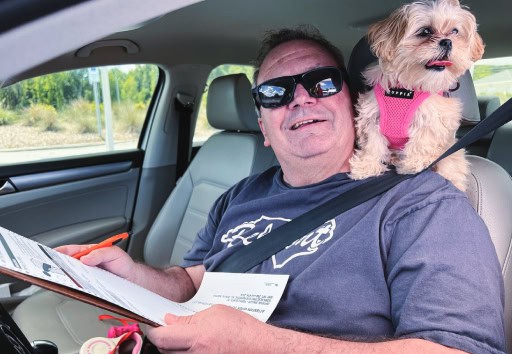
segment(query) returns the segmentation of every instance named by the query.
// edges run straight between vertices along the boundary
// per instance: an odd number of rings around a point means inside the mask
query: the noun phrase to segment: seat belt
[[[385,192],[405,180],[413,177],[433,167],[436,163],[458,150],[465,147],[498,128],[512,119],[512,99],[509,99],[492,114],[480,122],[424,170],[416,174],[400,175],[393,170],[383,175],[370,179],[314,208],[275,229],[263,237],[242,248],[228,257],[211,271],[241,273],[246,272],[294,242],[297,239],[317,228],[329,220],[376,196]]]
[[[192,118],[192,114],[194,110],[194,97],[178,92],[175,99],[174,104],[175,109],[179,114],[178,144],[177,149],[176,178],[177,181],[184,173],[189,165],[190,147],[190,131]]]

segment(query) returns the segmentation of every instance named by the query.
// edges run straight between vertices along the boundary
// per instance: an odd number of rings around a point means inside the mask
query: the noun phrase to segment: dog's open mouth
[[[453,63],[450,61],[444,58],[441,60],[432,60],[428,62],[425,66],[426,69],[430,70],[443,71],[447,66],[451,66]]]

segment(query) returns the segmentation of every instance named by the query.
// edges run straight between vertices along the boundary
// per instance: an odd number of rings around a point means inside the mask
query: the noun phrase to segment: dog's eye
[[[432,29],[427,27],[422,29],[421,29],[418,34],[418,36],[423,37],[427,37],[432,35],[433,33]]]
[[[454,28],[450,33],[450,34],[455,35],[459,33],[458,29],[456,28]]]

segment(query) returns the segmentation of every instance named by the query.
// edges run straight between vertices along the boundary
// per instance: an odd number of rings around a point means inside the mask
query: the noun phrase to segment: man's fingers
[[[191,322],[191,316],[178,316],[168,313],[167,313],[164,318],[165,323],[169,325],[176,324],[190,324]]]
[[[87,244],[89,245],[66,245],[53,248],[57,251],[64,254],[71,256],[77,253],[85,250],[91,247],[93,245]]]
[[[193,347],[196,341],[196,336],[198,335],[196,325],[187,324],[171,325],[163,326],[155,328],[151,328],[146,334],[149,339],[158,349],[171,352],[176,351],[186,351]]]
[[[91,253],[81,257],[80,260],[85,264],[91,266],[95,266],[101,264],[107,263],[118,259],[121,255],[118,247],[114,246],[110,247],[101,248],[91,251]]]
[[[80,260],[85,264],[91,266],[96,266],[103,263],[107,263],[117,259],[121,256],[122,252],[118,247],[114,246],[112,247],[107,247],[94,250],[90,253],[81,257]],[[94,246],[94,244],[89,244],[87,245],[68,245],[56,247],[55,250],[59,252],[67,255],[72,256],[77,253],[84,251]]]

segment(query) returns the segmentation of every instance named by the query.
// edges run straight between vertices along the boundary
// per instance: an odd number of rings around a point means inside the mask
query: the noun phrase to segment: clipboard
[[[48,281],[22,273],[0,266],[0,273],[22,280],[40,287],[60,294],[97,307],[110,311],[139,322],[155,327],[161,326],[160,325],[148,319],[119,306],[100,298],[53,282]]]

